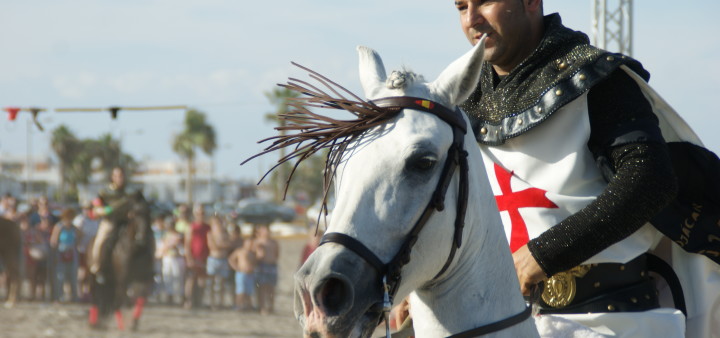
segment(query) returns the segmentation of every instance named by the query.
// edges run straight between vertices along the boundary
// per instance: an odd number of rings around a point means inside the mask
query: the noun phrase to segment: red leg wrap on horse
[[[98,316],[98,307],[96,306],[91,306],[90,310],[89,311],[89,323],[90,325],[94,325],[97,324]]]
[[[137,320],[138,319],[139,319],[142,313],[145,301],[145,297],[138,297],[136,301],[134,310],[133,315],[133,319]]]
[[[117,324],[119,330],[124,330],[124,323],[123,319],[122,312],[118,310],[118,311],[115,312],[115,316]]]

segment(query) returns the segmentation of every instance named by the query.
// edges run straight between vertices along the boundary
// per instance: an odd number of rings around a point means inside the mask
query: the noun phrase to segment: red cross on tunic
[[[510,248],[513,253],[529,241],[529,237],[526,224],[519,211],[520,208],[536,207],[541,208],[559,208],[545,196],[546,191],[538,188],[529,188],[524,190],[513,192],[511,186],[511,180],[513,173],[508,171],[494,163],[494,169],[496,176],[502,195],[495,196],[499,211],[508,211],[511,222]]]

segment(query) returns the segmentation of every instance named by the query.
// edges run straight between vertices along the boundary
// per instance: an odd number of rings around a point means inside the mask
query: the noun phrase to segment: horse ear
[[[383,86],[386,80],[386,72],[382,60],[377,52],[370,48],[363,46],[358,46],[357,48],[359,59],[359,69],[360,81],[366,97],[373,98]]]
[[[481,74],[484,50],[485,35],[480,40],[471,50],[448,66],[438,77],[435,81],[428,85],[431,92],[439,97],[446,99],[450,105],[457,105],[465,101],[475,89],[478,83]]]

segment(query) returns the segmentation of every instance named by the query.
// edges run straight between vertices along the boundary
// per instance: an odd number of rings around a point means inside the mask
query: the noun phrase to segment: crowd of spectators
[[[244,238],[240,226],[225,215],[215,214],[208,216],[202,205],[188,206],[180,203],[172,212],[153,214],[152,227],[156,245],[155,260],[155,285],[152,300],[158,303],[188,308],[209,307],[213,309],[236,309],[240,311],[258,311],[264,314],[272,313],[274,293],[277,282],[277,264],[279,256],[279,243],[271,237],[268,225],[254,225],[252,233]],[[22,235],[21,256],[21,300],[60,303],[90,301],[90,276],[86,254],[98,230],[99,220],[93,213],[93,207],[89,204],[80,208],[62,207],[43,196],[20,206],[15,197],[5,194],[0,201],[0,216],[15,221],[20,227]]]

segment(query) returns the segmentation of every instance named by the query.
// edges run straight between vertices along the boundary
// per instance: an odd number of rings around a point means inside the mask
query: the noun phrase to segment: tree
[[[280,88],[276,87],[269,92],[265,92],[265,96],[267,97],[271,104],[275,106],[276,110],[275,112],[267,113],[265,116],[266,121],[272,122],[280,127],[285,127],[285,120],[279,118],[279,115],[284,114],[288,112],[288,100],[292,98],[296,98],[301,95],[297,92],[284,87]],[[272,174],[270,178],[270,183],[274,188],[274,196],[276,201],[280,201],[283,197],[285,186],[287,176],[292,168],[288,162],[278,167]],[[280,148],[279,153],[280,159],[286,156],[285,148]],[[285,134],[285,130],[280,130],[281,135]]]
[[[104,176],[109,181],[113,167],[120,166],[120,160],[122,155],[120,142],[109,133],[105,133],[96,140],[89,144],[93,158],[99,159]],[[125,171],[127,173],[131,172]]]
[[[136,171],[138,164],[132,156],[122,151],[121,142],[109,133],[106,133],[94,140],[90,139],[84,140],[85,150],[90,161],[98,159],[100,163],[100,169],[102,170],[104,178],[109,181],[112,170],[116,167],[121,167],[129,176]],[[89,169],[90,163],[87,163]]]
[[[81,150],[81,143],[70,129],[66,125],[61,125],[52,131],[51,142],[51,146],[58,158],[59,164],[59,173],[60,185],[59,200],[62,202],[66,202],[66,198],[70,191],[76,191],[76,183],[74,182],[72,172],[73,161]],[[72,189],[67,189],[67,182],[71,182]]]
[[[96,139],[79,139],[64,124],[52,131],[51,146],[58,158],[59,164],[60,188],[58,199],[62,202],[67,202],[69,197],[73,200],[77,199],[78,184],[88,184],[94,168],[90,167],[94,159],[99,160],[106,179],[109,179],[110,173],[114,167],[119,166],[123,168],[126,173],[133,173],[137,168],[137,162],[128,154],[122,152],[119,141],[113,138],[111,134],[105,134]]]
[[[193,185],[194,163],[197,153],[197,148],[210,157],[217,147],[216,140],[216,134],[214,128],[207,123],[205,113],[190,108],[185,115],[184,126],[184,130],[175,136],[172,143],[172,148],[178,155],[186,160],[187,168],[186,189],[187,201],[190,205],[193,201]]]

